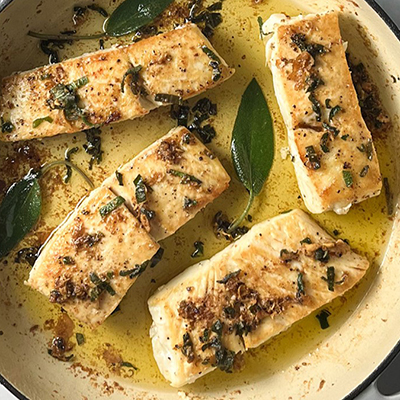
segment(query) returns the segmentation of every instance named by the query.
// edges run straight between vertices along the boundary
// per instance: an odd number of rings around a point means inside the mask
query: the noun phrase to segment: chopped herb
[[[360,144],[362,145],[356,148],[361,152],[365,152],[367,156],[368,160],[370,160],[370,162],[373,158],[373,148],[372,141],[370,140],[368,140],[367,144]]]
[[[220,68],[221,61],[219,57],[210,49],[206,46],[202,46],[203,51],[210,59],[211,60],[209,64],[212,68],[213,70],[213,74],[212,79],[214,82],[218,81],[221,77],[222,76],[222,72]]]
[[[184,172],[171,169],[168,172],[169,174],[182,178],[180,182],[181,184],[185,184],[194,183],[200,185],[202,184],[202,181],[195,177]]]
[[[74,25],[76,25],[80,24],[85,17],[87,8],[86,7],[76,6],[73,9],[74,13],[72,18]]]
[[[336,115],[336,114],[342,110],[342,108],[338,105],[334,107],[333,107],[330,112],[329,115],[329,121],[333,121],[332,120]]]
[[[338,236],[340,232],[336,229],[333,231],[333,234],[336,236]]]
[[[132,364],[132,363],[124,361],[125,362],[121,362],[121,367],[131,368],[135,370],[137,370],[139,369]]]
[[[177,120],[177,125],[180,126],[187,126],[188,124],[190,108],[186,103],[184,104],[172,104],[171,109],[171,118]],[[190,143],[185,143],[187,144],[191,143],[189,142]]]
[[[185,196],[184,199],[183,209],[188,210],[186,209],[190,209],[194,207],[198,204],[197,200],[191,199]]]
[[[324,309],[320,312],[320,313],[316,315],[316,317],[319,321],[321,328],[321,329],[325,330],[325,329],[329,328],[330,324],[329,326],[328,318],[331,314],[328,310]]]
[[[194,112],[198,112],[202,114],[206,114],[210,116],[214,116],[217,115],[217,105],[211,102],[211,100],[207,98],[203,98],[199,100],[198,100],[196,104],[193,106],[192,111]]]
[[[350,134],[347,134],[342,136],[341,135],[341,139],[345,141],[348,139],[349,135]]]
[[[305,292],[303,278],[303,274],[301,273],[299,273],[297,279],[297,289],[296,298],[300,298],[302,296],[300,295],[305,295]]]
[[[308,98],[309,100],[312,104],[312,109],[316,115],[316,119],[319,123],[320,122],[322,117],[321,106],[320,102],[317,99],[313,93],[310,93],[310,94]]]
[[[336,128],[324,122],[323,121],[322,125],[324,129],[328,131],[333,133],[335,137],[340,133],[340,132],[341,131]]]
[[[140,265],[136,264],[135,268],[128,270],[123,270],[119,272],[119,275],[123,277],[129,276],[130,279],[133,279],[141,275],[147,268],[151,263],[151,260],[147,260]]]
[[[231,306],[230,306],[222,308],[225,315],[228,319],[233,319],[235,317],[236,313],[235,308]]]
[[[63,264],[67,265],[71,265],[75,264],[75,262],[73,258],[69,256],[66,256],[62,258]]]
[[[1,121],[1,129],[2,133],[11,133],[15,128],[15,126],[9,121],[4,122],[2,118]]]
[[[60,83],[53,87],[50,91],[50,96],[47,102],[51,109],[59,109],[63,110],[64,116],[67,121],[75,121],[81,118],[84,121],[88,122],[84,111],[79,105],[80,98],[77,94],[77,90],[85,85],[89,82],[88,78],[84,76],[75,81],[74,81],[69,84],[65,85]]]
[[[394,212],[393,194],[391,191],[388,178],[386,177],[384,178],[383,179],[383,184],[385,191],[386,200],[387,208],[387,214],[390,216],[392,216]]]
[[[292,42],[299,47],[299,49],[303,52],[308,52],[314,59],[318,55],[320,55],[326,53],[327,51],[324,46],[320,44],[308,43],[307,43],[305,34],[300,33],[296,33],[291,36],[291,38]]]
[[[187,362],[191,364],[194,360],[193,342],[192,341],[189,333],[187,331],[183,336],[183,345],[181,349],[182,354],[187,358]]]
[[[306,82],[309,85],[307,89],[306,88],[306,93],[314,92],[318,87],[323,85],[325,84],[324,81],[316,74],[314,73],[307,77]]]
[[[232,224],[228,219],[225,214],[220,211],[214,216],[213,222],[213,226],[214,232],[217,238],[224,237],[228,240],[233,241],[231,240],[236,240],[248,232],[249,228],[245,226],[239,226],[230,232],[230,228]]]
[[[160,102],[164,104],[178,104],[178,105],[182,102],[181,97],[175,95],[169,94],[164,94],[160,93],[155,95],[155,100],[156,102]]]
[[[188,21],[198,24],[202,31],[205,36],[209,38],[213,35],[215,29],[222,21],[222,17],[221,13],[214,11],[220,11],[222,8],[222,1],[219,1],[205,8],[202,6],[202,2],[203,1],[199,0],[189,2],[189,7],[190,9]]]
[[[148,94],[144,87],[139,83],[140,79],[140,73],[142,69],[142,65],[138,65],[133,67],[133,66],[127,70],[123,76],[121,83],[121,92],[124,93],[125,91],[125,82],[129,75],[131,78],[130,86],[132,93],[136,96],[144,96],[148,95]]]
[[[76,340],[78,345],[80,346],[84,344],[85,340],[84,335],[80,333],[76,333]]]
[[[43,74],[40,76],[40,80],[43,80],[41,81],[45,80],[50,79],[51,75],[52,74],[47,73],[45,74]]]
[[[145,207],[141,207],[140,211],[148,220],[152,220],[155,216],[155,212],[151,210],[147,210]]]
[[[89,162],[89,170],[92,170],[94,163],[101,164],[103,152],[101,148],[101,136],[100,138],[101,131],[99,127],[95,127],[87,130],[85,132],[87,144],[83,145],[84,150],[88,154],[92,156]]]
[[[196,241],[194,244],[195,249],[193,253],[191,255],[192,258],[201,257],[204,255],[204,243],[200,241]]]
[[[123,186],[124,185],[123,182],[123,176],[119,171],[115,171],[115,175],[117,180],[119,184],[119,186]]]
[[[329,252],[328,250],[324,250],[321,246],[321,248],[319,248],[315,251],[315,255],[314,256],[315,260],[325,263],[329,262],[330,257]]]
[[[210,335],[210,331],[209,329],[205,329],[203,333],[203,334],[204,335],[199,337],[200,342],[205,343],[207,343],[209,341]]]
[[[48,61],[51,65],[59,62],[60,61],[59,57],[58,52],[55,48],[63,49],[66,42],[67,41],[49,40],[41,40],[40,43],[40,48],[42,52],[48,56]]]
[[[263,24],[264,24],[263,20],[261,16],[260,15],[257,19],[258,25],[259,25],[260,39],[263,39],[264,34],[263,29]]]
[[[90,292],[90,300],[93,302],[98,299],[101,294],[105,291],[107,291],[111,296],[115,296],[116,292],[115,291],[111,286],[109,282],[110,277],[108,276],[106,279],[102,280],[99,277],[96,273],[92,272],[91,274],[90,272],[90,279],[93,284],[95,284],[95,286]]]
[[[329,132],[328,134],[327,132],[323,134],[321,138],[320,145],[321,149],[324,153],[328,153],[330,151],[328,146],[329,136]]]
[[[104,234],[100,232],[98,232],[94,234],[87,234],[82,236],[75,240],[75,245],[78,249],[84,247],[88,247],[90,248],[97,244],[104,238]]]
[[[280,252],[280,259],[285,262],[287,263],[292,261],[298,258],[298,254],[297,252],[289,251],[286,249],[282,249]]]
[[[212,326],[211,328],[212,332],[216,333],[219,336],[217,337],[222,337],[222,333],[224,324],[219,320],[217,320]]]
[[[164,254],[164,249],[160,247],[154,256],[151,258],[150,263],[150,268],[153,268],[161,261]]]
[[[140,174],[135,178],[134,182],[135,188],[135,194],[136,200],[138,204],[146,202],[147,198],[147,192],[148,190],[146,185],[143,180],[141,175]]]
[[[327,268],[327,277],[322,277],[322,279],[326,281],[328,284],[328,290],[330,291],[334,291],[335,279],[335,268],[332,266]]]
[[[53,121],[53,120],[50,116],[46,116],[46,117],[35,119],[32,124],[33,128],[37,128],[38,127],[44,122],[52,123]]]
[[[241,270],[240,269],[238,270],[233,272],[226,275],[223,279],[219,280],[217,280],[217,283],[224,284],[225,284],[231,279],[236,277],[240,274]]]
[[[368,174],[370,166],[369,168],[369,165],[365,165],[367,166],[364,166],[359,175],[359,176],[363,178],[364,177]]]
[[[327,109],[331,109],[332,108],[331,103],[330,105],[331,99],[329,98],[328,97],[325,101],[325,106]]]
[[[69,162],[71,161],[71,155],[77,153],[79,150],[78,146],[73,148],[69,149],[66,150],[65,155],[65,160]],[[63,178],[64,182],[64,183],[68,183],[72,175],[72,169],[71,167],[67,165],[66,168],[66,173]]]
[[[252,223],[253,219],[252,215],[248,214],[247,217],[248,222]]]
[[[312,244],[312,240],[308,237],[304,238],[304,239],[300,241],[300,244]]]
[[[99,212],[102,218],[104,218],[115,210],[123,204],[125,203],[125,199],[123,197],[119,196],[116,197],[108,203],[100,208]]]
[[[342,171],[343,177],[343,179],[345,183],[346,187],[350,188],[351,187],[353,186],[353,177],[351,172],[346,170],[344,170]]]
[[[317,155],[313,146],[310,146],[306,147],[306,156],[308,159],[307,163],[306,161],[306,166],[311,169],[317,170],[321,168],[321,164],[318,156]]]
[[[91,4],[93,5],[88,5],[87,8],[94,11],[98,12],[101,15],[106,18],[109,16],[108,12],[103,8],[95,4]]]

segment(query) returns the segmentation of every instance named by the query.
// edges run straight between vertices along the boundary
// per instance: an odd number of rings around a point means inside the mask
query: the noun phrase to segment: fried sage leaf
[[[246,208],[242,215],[230,226],[231,231],[241,224],[248,213],[255,197],[260,193],[272,167],[274,155],[274,136],[272,119],[270,113],[267,103],[261,88],[255,78],[254,78],[248,86],[243,95],[234,127],[231,145],[231,155],[236,172],[239,178],[249,193],[249,200]]]
[[[151,22],[167,8],[171,4],[173,0],[153,0],[149,1],[141,0],[126,0],[117,7],[105,24],[105,31],[108,36],[120,36],[128,34],[135,31]]]

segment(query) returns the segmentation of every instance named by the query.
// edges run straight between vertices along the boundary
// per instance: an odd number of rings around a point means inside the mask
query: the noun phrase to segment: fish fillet
[[[135,118],[148,114],[151,110],[165,104],[154,100],[155,94],[167,94],[186,99],[201,93],[221,83],[230,77],[234,72],[218,54],[195,24],[188,24],[175,30],[152,37],[131,45],[99,51],[59,63],[12,75],[3,79],[1,88],[0,115],[4,122],[13,124],[0,133],[0,139],[4,141],[15,141],[46,137],[64,133],[74,133],[88,128],[94,125],[101,125]],[[63,109],[54,108],[60,102],[49,103],[52,89],[59,84],[66,85],[76,82],[80,87],[75,91],[79,98],[78,102],[83,118],[66,115]],[[126,71],[139,66],[143,67],[139,73],[139,82],[148,94],[134,94],[130,87],[132,75],[127,76],[123,93],[121,84]],[[205,45],[218,59],[219,80],[213,79],[215,68],[209,64],[213,61],[202,49]],[[50,119],[39,124],[39,120],[46,117]]]
[[[329,235],[303,211],[295,210],[254,226],[248,233],[211,259],[192,266],[160,289],[149,299],[148,303],[153,322],[150,332],[154,355],[161,373],[176,388],[193,382],[216,368],[231,372],[243,364],[243,353],[248,349],[256,347],[288,328],[293,324],[352,288],[364,275],[369,266],[367,259],[358,255],[343,241],[334,239]]]
[[[313,213],[321,213],[325,211],[332,210],[339,214],[346,214],[352,205],[379,194],[382,186],[379,164],[371,135],[363,119],[347,63],[344,45],[340,32],[338,14],[333,12],[325,14],[301,16],[292,18],[279,14],[272,15],[263,26],[263,31],[267,34],[267,61],[273,75],[275,92],[288,132],[289,147],[293,160],[299,187],[307,208]]]

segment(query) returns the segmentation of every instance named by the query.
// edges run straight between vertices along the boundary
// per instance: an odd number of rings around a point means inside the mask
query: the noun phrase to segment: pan
[[[397,203],[400,138],[400,32],[374,1],[360,0],[224,0],[223,23],[216,29],[212,42],[228,63],[236,68],[235,76],[217,89],[206,94],[218,106],[218,115],[213,123],[218,133],[210,147],[218,156],[233,179],[229,190],[170,238],[163,241],[165,256],[159,266],[141,277],[123,301],[119,311],[94,331],[74,320],[24,284],[31,266],[17,257],[17,250],[41,244],[89,190],[76,174],[66,186],[60,178],[62,170],[55,170],[42,182],[43,204],[42,215],[36,227],[8,257],[0,261],[0,366],[1,382],[20,399],[40,400],[61,399],[133,399],[137,400],[214,399],[353,399],[379,375],[400,349],[398,326],[400,311],[400,268],[400,223],[398,215],[387,216],[385,194],[355,206],[346,217],[329,213],[313,216],[329,231],[339,230],[355,250],[367,256],[371,262],[371,267],[363,280],[345,296],[326,306],[330,312],[330,328],[322,330],[314,314],[297,323],[287,331],[246,355],[246,367],[241,373],[229,374],[217,371],[180,390],[170,387],[160,374],[153,358],[148,332],[151,322],[145,302],[154,291],[193,263],[190,255],[195,241],[201,239],[205,244],[205,257],[209,257],[226,247],[226,242],[216,239],[211,228],[212,217],[221,209],[237,216],[247,199],[235,175],[229,154],[229,142],[241,95],[252,77],[256,77],[265,93],[273,117],[277,152],[269,180],[252,208],[253,224],[293,208],[303,208],[290,160],[282,160],[279,149],[287,146],[286,133],[273,91],[272,78],[265,64],[264,45],[259,39],[257,16],[265,20],[271,13],[284,12],[290,15],[336,10],[340,12],[340,26],[353,63],[363,63],[379,93],[383,106],[391,121],[390,130],[375,137],[382,173],[388,180],[393,202]],[[74,162],[87,172],[96,185],[147,146],[173,128],[168,109],[160,109],[141,119],[116,124],[102,130],[103,161],[89,170],[88,156],[82,148],[86,139],[84,133],[11,144],[2,143],[0,150],[0,186],[3,194],[10,184],[22,176],[32,167],[63,157],[66,148],[76,146],[81,149],[74,157]],[[89,0],[78,4],[69,0],[5,0],[0,3],[0,76],[46,64],[49,57],[40,50],[38,40],[27,36],[27,31],[57,32],[71,28],[74,6],[92,4]],[[67,362],[60,362],[49,355],[47,349],[56,329],[60,328],[85,337],[84,344],[74,343],[74,358]],[[65,59],[98,49],[98,41],[80,41],[57,48],[61,58]],[[103,17],[92,12],[79,28],[80,35],[101,31]],[[119,1],[103,0],[95,2],[109,12],[116,8]],[[105,46],[130,42],[131,36],[106,41]],[[114,368],[121,360],[138,368]]]

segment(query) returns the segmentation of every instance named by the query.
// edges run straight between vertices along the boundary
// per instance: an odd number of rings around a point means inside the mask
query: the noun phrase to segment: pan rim
[[[389,365],[400,352],[400,339],[397,343],[384,359],[367,378],[352,390],[349,394],[345,396],[343,400],[353,400],[370,386]],[[382,7],[374,0],[364,0],[386,24],[400,42],[400,29]],[[0,384],[3,386],[19,400],[31,400],[17,389],[0,373]],[[2,4],[0,4],[0,13],[4,11],[14,0],[3,0]]]

